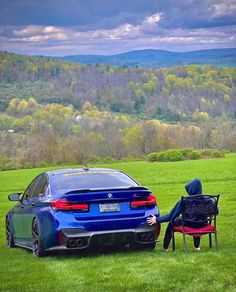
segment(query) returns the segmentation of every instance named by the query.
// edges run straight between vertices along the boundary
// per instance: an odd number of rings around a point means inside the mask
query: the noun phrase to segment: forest
[[[122,113],[116,114],[104,111],[100,111],[87,100],[82,107],[81,111],[76,110],[72,107],[54,103],[41,105],[32,97],[28,99],[12,98],[6,111],[0,115],[0,169],[6,169],[27,168],[60,164],[69,164],[97,162],[111,162],[115,159],[122,160],[144,159],[150,153],[176,148],[208,149],[206,148],[236,150],[236,133],[234,123],[228,120],[210,120],[198,124],[180,123],[168,123],[154,119],[142,120]]]
[[[106,65],[87,65],[65,62],[50,58],[19,55],[1,52],[0,57],[0,84],[1,88],[0,95],[0,110],[6,110],[10,99],[15,97],[22,98],[28,98],[32,96],[40,103],[59,103],[65,105],[73,105],[75,109],[80,110],[85,102],[88,101],[103,111],[121,112],[146,118],[152,118],[169,121],[196,121],[213,117],[221,117],[236,118],[236,69],[224,67],[216,68],[209,66],[182,66],[178,67],[149,69],[145,68],[114,67]]]
[[[114,67],[106,65],[85,65],[60,61],[55,59],[38,56],[34,57],[12,54],[3,51],[0,55],[0,169],[10,169],[25,168],[61,164],[87,163],[101,161],[106,162],[123,159],[143,159],[150,153],[163,151],[169,149],[205,149],[210,148],[233,151],[236,149],[236,101],[235,96],[236,70],[232,68],[216,68],[208,66],[186,66],[154,69],[121,67]]]

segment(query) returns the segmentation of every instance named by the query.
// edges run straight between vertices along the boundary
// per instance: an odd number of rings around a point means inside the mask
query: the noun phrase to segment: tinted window
[[[139,186],[135,181],[126,175],[122,173],[118,172],[74,172],[76,173],[58,174],[53,175],[53,183],[57,193],[64,193],[73,190],[77,190],[88,189],[92,190],[99,189],[104,189],[123,188]]]
[[[43,194],[47,187],[47,179],[46,175],[42,174],[43,175],[40,175],[38,180],[37,183],[36,187],[35,187],[33,192],[33,196],[38,196],[39,194]]]
[[[24,200],[26,197],[30,197],[33,196],[33,193],[36,185],[39,178],[39,176],[35,178],[30,184],[25,191],[23,195]]]

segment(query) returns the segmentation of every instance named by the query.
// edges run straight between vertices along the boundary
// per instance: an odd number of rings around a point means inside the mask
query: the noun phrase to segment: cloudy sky
[[[58,56],[77,54],[113,54],[132,50],[150,48],[177,51],[184,51],[215,48],[229,48],[236,47],[236,0],[0,0],[0,50],[29,54],[34,54]]]

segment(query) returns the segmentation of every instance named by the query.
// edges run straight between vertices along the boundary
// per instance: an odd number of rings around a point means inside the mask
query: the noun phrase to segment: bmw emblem
[[[107,196],[107,197],[111,199],[113,196],[110,192]]]

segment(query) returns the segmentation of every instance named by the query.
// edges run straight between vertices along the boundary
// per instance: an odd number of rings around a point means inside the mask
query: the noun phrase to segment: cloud
[[[7,50],[21,53],[51,55],[82,54],[92,53],[97,54],[111,54],[136,49],[151,48],[181,51],[209,48],[224,47],[235,47],[235,23],[236,5],[233,0],[177,0],[128,0],[85,0],[44,0],[38,1],[34,0],[0,0],[0,50]]]
[[[226,0],[226,1],[214,4],[212,7],[213,11],[212,17],[214,18],[215,16],[216,18],[218,17],[230,15],[233,13],[235,16],[236,6],[236,2],[234,1]]]
[[[129,23],[133,25],[141,24],[143,20],[148,16],[156,14],[157,20],[161,13],[164,17],[160,24],[164,27],[201,27],[206,26],[228,25],[236,22],[235,15],[236,13],[235,0],[145,0],[77,0],[7,0],[0,0],[0,25],[24,26],[33,25],[60,26],[76,26],[85,31],[97,29],[114,28],[125,23]],[[147,21],[155,21],[155,16],[154,19],[147,19]]]
[[[146,15],[151,15],[158,9],[156,0],[131,0],[127,1],[123,0],[71,0],[16,0],[0,0],[0,25],[36,25],[69,26],[75,26],[80,27],[80,30],[84,30],[109,28],[113,28],[125,23],[137,24],[144,19]]]
[[[161,13],[157,13],[155,14],[154,14],[150,16],[149,16],[144,20],[143,24],[154,25],[158,23],[160,21],[161,17]]]
[[[19,41],[24,41],[28,42],[32,41],[33,42],[41,42],[51,40],[67,40],[68,36],[65,30],[61,28],[50,26],[38,26],[32,25],[26,27],[22,29],[14,29],[12,35],[13,38],[15,38]]]
[[[30,26],[20,29],[12,29],[12,33],[9,38],[9,29],[7,37],[0,33],[0,40],[1,44],[0,49],[4,50],[10,47],[14,51],[25,53],[32,53],[47,55],[87,54],[113,54],[125,51],[137,49],[151,48],[173,50],[181,51],[188,50],[221,47],[233,47],[235,43],[234,30],[231,26],[226,29],[213,28],[201,29],[194,29],[190,30],[181,28],[168,30],[160,28],[157,23],[147,23],[146,18],[141,25],[137,25],[125,24],[113,29],[107,29],[91,30],[86,32],[78,30],[74,28],[66,28],[47,26]]]

